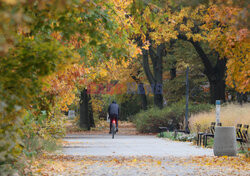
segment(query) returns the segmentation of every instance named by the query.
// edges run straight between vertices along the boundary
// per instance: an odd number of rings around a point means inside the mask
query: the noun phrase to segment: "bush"
[[[24,115],[24,117],[19,119],[19,121],[15,121],[15,123],[9,124],[5,123],[0,125],[0,126],[5,128],[1,128],[0,133],[0,137],[4,137],[4,143],[0,147],[1,152],[0,153],[0,175],[14,175],[15,173],[19,173],[19,175],[31,175],[26,173],[27,169],[32,161],[33,158],[45,151],[53,151],[58,149],[57,143],[57,139],[63,137],[65,133],[64,123],[64,119],[59,112],[53,116],[43,113],[36,115],[30,111],[27,111]]]
[[[155,107],[151,108],[146,111],[142,111],[132,117],[138,131],[143,133],[158,132],[159,132],[159,127],[161,126],[165,126],[173,129],[176,128],[180,128],[180,123],[182,123],[184,119],[185,115],[185,102],[183,101],[179,101],[181,102],[174,103],[162,109],[159,109]],[[198,104],[190,103],[189,106],[189,116],[192,114],[204,111],[208,111],[214,106],[207,104]]]
[[[238,123],[241,124],[250,124],[250,105],[249,103],[247,104],[239,105],[233,104],[229,104],[221,107],[220,117],[220,121],[222,124],[222,126],[235,126],[235,128]],[[208,112],[204,112],[192,115],[189,121],[191,131],[194,132],[207,130],[210,126],[211,122],[215,122],[216,118],[216,116],[215,107]]]

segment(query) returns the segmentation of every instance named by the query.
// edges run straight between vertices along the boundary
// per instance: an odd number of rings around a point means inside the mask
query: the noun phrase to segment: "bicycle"
[[[111,129],[112,139],[114,139],[114,135],[116,134],[116,119],[114,119],[116,118],[112,119],[112,128]]]

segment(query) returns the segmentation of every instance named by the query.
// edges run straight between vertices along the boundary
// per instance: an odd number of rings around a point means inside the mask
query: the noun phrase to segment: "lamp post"
[[[188,77],[189,67],[187,67],[186,72],[186,104],[185,119],[185,131],[186,133],[190,133],[190,131],[188,127],[188,111],[189,97],[189,84]]]

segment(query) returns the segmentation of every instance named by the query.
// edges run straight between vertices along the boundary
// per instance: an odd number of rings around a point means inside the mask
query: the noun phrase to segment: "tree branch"
[[[154,84],[155,82],[152,72],[150,70],[148,60],[148,51],[144,49],[142,49],[143,57],[143,67],[146,75],[150,83],[150,84]]]
[[[211,63],[209,59],[204,51],[200,45],[200,43],[198,42],[194,42],[193,39],[188,39],[185,35],[181,34],[180,35],[179,33],[178,38],[183,40],[188,41],[191,43],[192,43],[192,44],[200,57],[203,63],[205,68],[204,72],[205,74],[209,74],[213,72],[213,68]]]

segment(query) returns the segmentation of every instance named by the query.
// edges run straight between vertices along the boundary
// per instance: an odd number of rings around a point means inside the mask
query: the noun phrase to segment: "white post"
[[[109,124],[110,121],[109,114],[107,113],[106,119]]]
[[[219,122],[220,124],[220,108],[221,104],[220,106],[220,100],[216,100],[216,124],[217,126]]]

